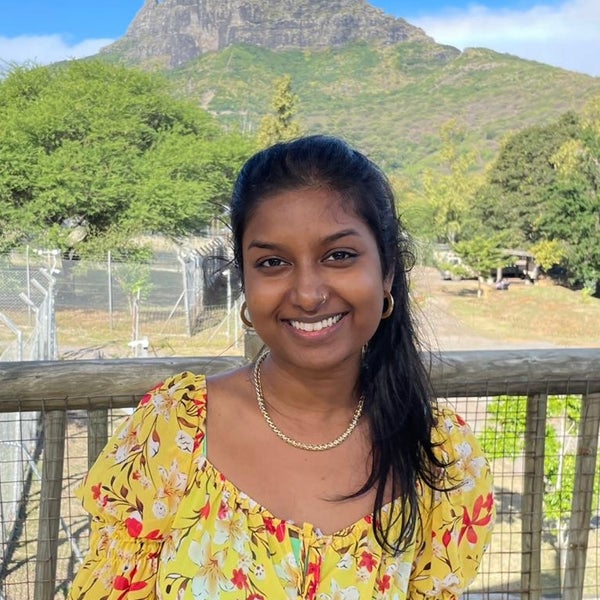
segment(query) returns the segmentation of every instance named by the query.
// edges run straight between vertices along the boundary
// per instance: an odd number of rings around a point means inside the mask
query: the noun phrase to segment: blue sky
[[[411,23],[421,27],[438,42],[450,44],[460,48],[481,46],[600,77],[600,0],[372,0],[371,4],[392,15],[405,18]],[[0,63],[11,63],[31,60],[41,64],[69,58],[76,58],[96,53],[99,48],[122,36],[145,0],[0,0]]]

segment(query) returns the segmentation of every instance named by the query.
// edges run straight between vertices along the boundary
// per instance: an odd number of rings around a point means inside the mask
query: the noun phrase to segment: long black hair
[[[372,444],[372,465],[368,479],[361,488],[349,497],[359,496],[372,488],[376,489],[373,524],[377,541],[386,550],[399,553],[409,545],[419,522],[419,487],[422,483],[439,490],[441,469],[446,466],[435,455],[431,435],[435,422],[434,402],[427,372],[421,359],[409,297],[408,273],[414,264],[411,242],[398,217],[393,191],[387,177],[375,163],[340,139],[331,136],[315,135],[276,144],[252,156],[243,167],[235,183],[231,204],[231,221],[235,259],[243,280],[242,239],[246,224],[259,202],[283,191],[306,187],[325,186],[338,192],[370,229],[376,241],[384,277],[393,275],[392,294],[395,307],[390,317],[382,320],[364,351],[359,384],[371,428]],[[386,519],[381,518],[390,483],[395,500]],[[400,524],[398,539],[390,539],[392,527]]]

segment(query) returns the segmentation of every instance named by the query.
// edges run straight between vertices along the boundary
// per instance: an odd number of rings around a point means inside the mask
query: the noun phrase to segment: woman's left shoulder
[[[197,425],[201,426],[205,417],[207,394],[206,377],[202,374],[196,374],[188,371],[184,371],[168,377],[148,391],[141,399],[133,416],[133,420],[140,421],[145,424],[149,423],[160,426],[161,421],[167,423],[185,414],[194,415],[198,420]]]
[[[445,405],[436,408],[436,425],[432,434],[432,440],[434,444],[434,451],[446,466],[446,477],[458,487],[454,488],[465,491],[476,486],[488,487],[492,486],[490,466],[479,441],[468,422],[450,406]]]
[[[447,404],[436,405],[433,412],[435,423],[433,437],[439,436],[443,438],[455,435],[472,435],[472,431],[470,426],[466,420],[451,406]]]

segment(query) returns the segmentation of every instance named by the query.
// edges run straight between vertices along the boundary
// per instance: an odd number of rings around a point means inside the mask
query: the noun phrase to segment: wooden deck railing
[[[522,513],[520,596],[532,600],[541,598],[543,589],[541,560],[544,486],[544,463],[547,402],[550,395],[576,394],[581,396],[581,413],[569,541],[563,584],[563,597],[575,600],[583,597],[585,568],[592,513],[598,502],[593,493],[600,422],[600,348],[514,351],[449,352],[431,356],[429,360],[434,388],[438,398],[479,399],[500,395],[527,396],[525,447],[523,459],[521,515]],[[0,413],[39,411],[43,417],[44,444],[34,596],[38,600],[50,600],[54,598],[66,427],[68,410],[84,410],[88,412],[88,463],[93,462],[108,438],[108,409],[131,406],[156,382],[177,371],[188,370],[210,374],[242,364],[245,360],[240,357],[205,358],[135,359],[47,362],[0,363]],[[600,577],[596,577],[596,596],[600,596]]]

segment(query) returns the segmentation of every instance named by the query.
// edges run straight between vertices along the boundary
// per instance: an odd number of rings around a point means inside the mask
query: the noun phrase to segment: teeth
[[[341,320],[343,314],[339,314],[334,316],[315,323],[310,323],[299,321],[291,320],[290,323],[294,328],[303,331],[310,332],[319,331],[325,328],[330,327]]]

